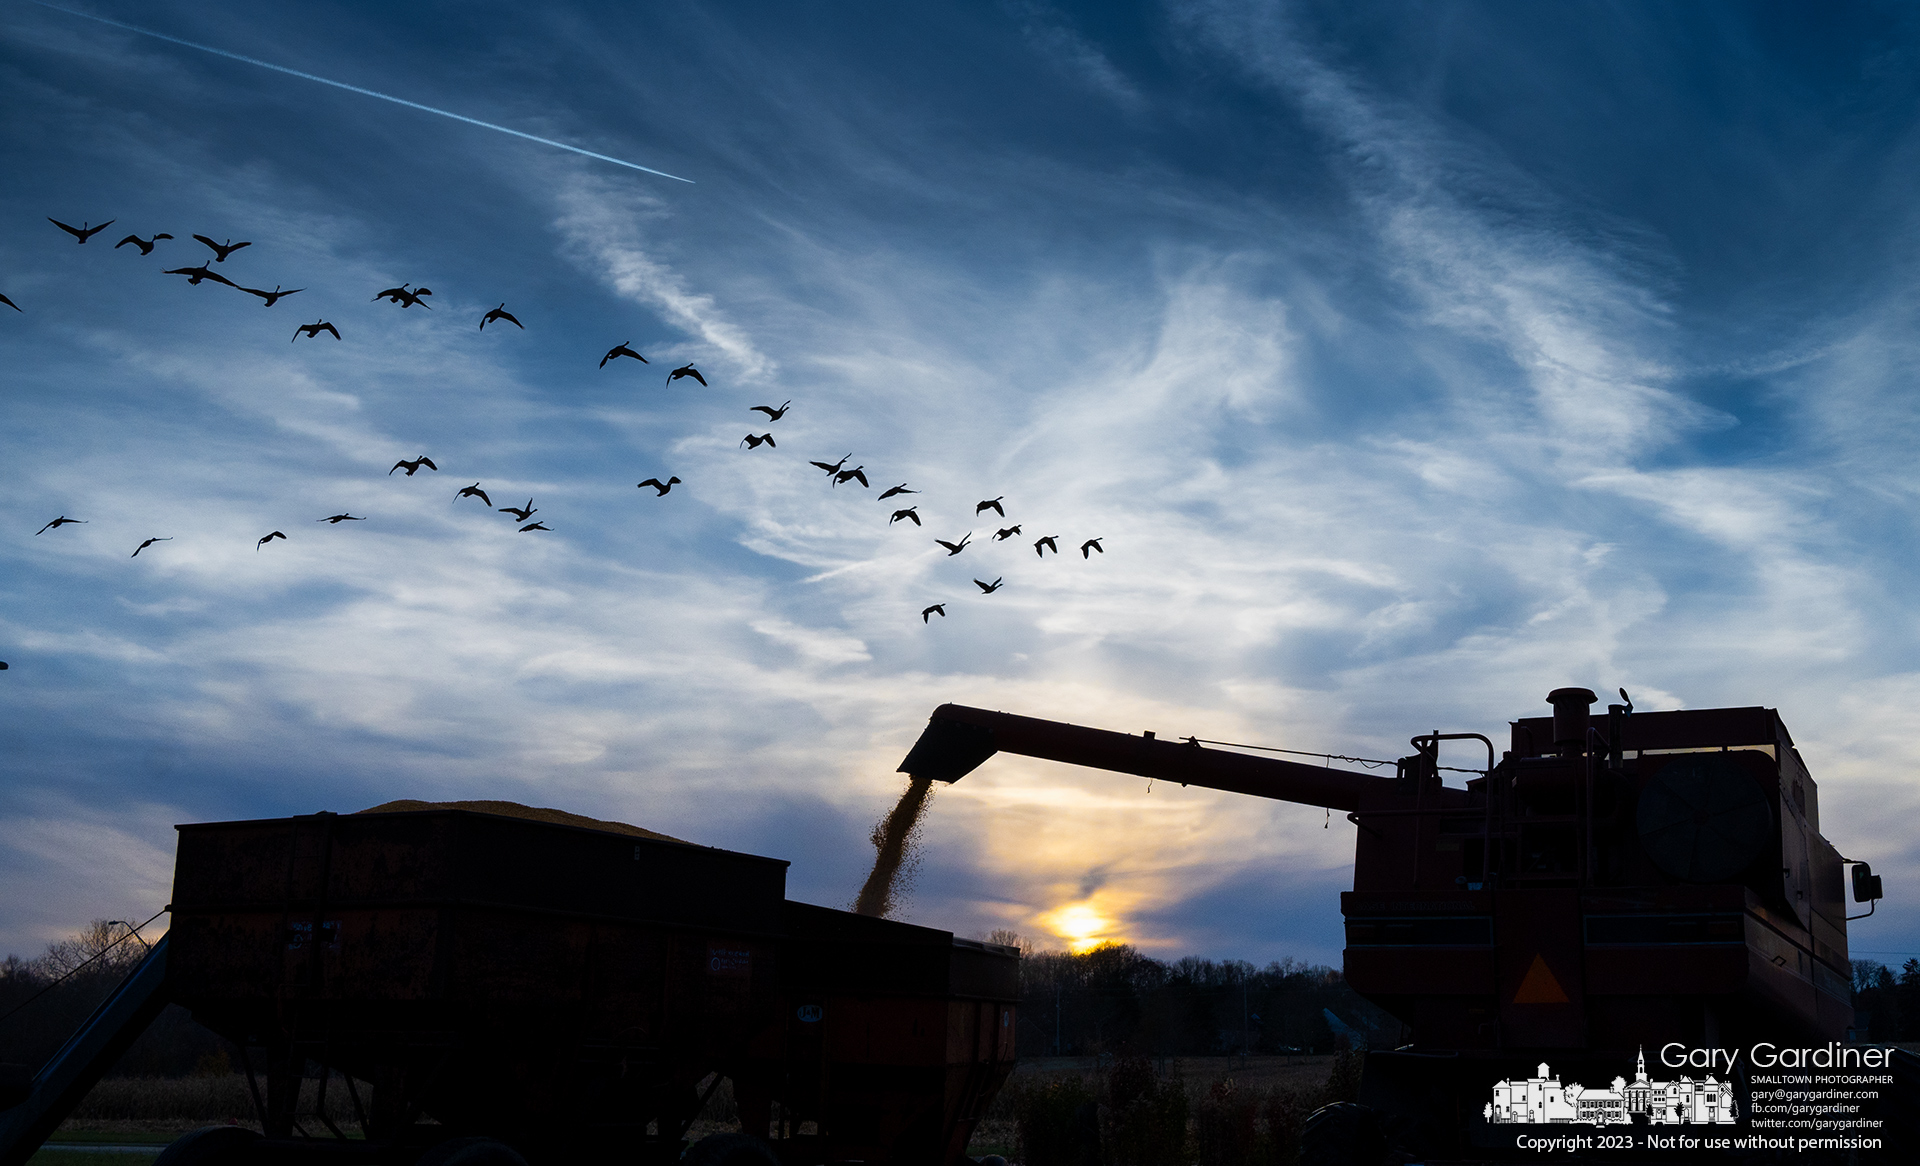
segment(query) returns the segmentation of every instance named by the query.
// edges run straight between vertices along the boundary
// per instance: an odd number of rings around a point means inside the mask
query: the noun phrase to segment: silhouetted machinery
[[[58,1055],[0,1100],[0,1166],[21,1165],[133,1038],[171,1001],[235,1045],[251,1086],[262,1134],[236,1125],[193,1132],[167,1150],[166,1166],[321,1163],[331,1166],[520,1166],[600,1161],[672,1163],[710,1090],[729,1077],[745,1133],[695,1143],[701,1166],[859,1162],[955,1166],[975,1125],[1013,1067],[1019,953],[937,930],[785,900],[786,862],[666,839],[452,808],[181,825],[170,934]],[[326,1093],[348,1097],[362,1137],[349,1137],[326,1112]]]
[[[999,751],[1345,811],[1357,828],[1353,891],[1342,893],[1347,982],[1406,1026],[1400,1052],[1369,1055],[1363,1099],[1425,1118],[1430,1147],[1478,1129],[1491,1082],[1511,1073],[1530,1078],[1541,1061],[1602,1082],[1632,1068],[1636,1048],[1811,1044],[1846,1040],[1853,1020],[1843,857],[1820,833],[1817,789],[1776,710],[1759,707],[1636,713],[1626,704],[1592,716],[1593,692],[1565,687],[1549,694],[1552,716],[1514,720],[1504,757],[1479,734],[1421,734],[1390,777],[1083,727],[949,704],[939,707],[900,769],[933,780],[955,781]],[[1438,750],[1445,740],[1483,743],[1488,765],[1460,787],[1444,785]],[[1880,880],[1855,863],[1854,898],[1878,899]]]

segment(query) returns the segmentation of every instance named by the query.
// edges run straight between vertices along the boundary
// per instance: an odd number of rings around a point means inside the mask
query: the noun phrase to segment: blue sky
[[[166,902],[175,823],[358,808],[394,798],[512,798],[790,859],[793,897],[844,906],[865,873],[868,831],[901,789],[893,770],[935,704],[949,700],[1112,727],[1392,758],[1415,731],[1502,732],[1556,686],[1627,687],[1645,708],[1778,707],[1820,783],[1826,835],[1888,876],[1889,901],[1853,934],[1860,951],[1918,955],[1915,602],[1915,174],[1920,20],[1901,5],[1690,4],[300,5],[90,3],[84,10],[671,172],[678,183],[16,1],[0,8],[0,289],[25,309],[0,318],[0,482],[9,501],[0,565],[0,948],[26,954],[92,917],[142,917]],[[973,935],[1008,926],[1050,942],[1108,934],[1158,953],[1338,961],[1337,891],[1350,880],[1352,829],[1315,811],[1003,758],[935,796],[909,918]],[[306,289],[277,305],[160,272],[211,258],[192,233],[254,242],[215,268],[250,286]],[[455,490],[477,480],[500,507],[532,499],[551,532],[530,532]],[[847,454],[875,483],[831,488],[807,462]],[[903,481],[928,525],[889,524],[878,490]],[[1022,536],[996,543],[972,504],[1000,495]],[[399,282],[432,287],[431,312],[369,301]],[[45,219],[116,223],[82,248]],[[296,325],[325,318],[343,335],[288,343]],[[388,476],[393,461],[426,453],[441,472]],[[144,259],[118,237],[173,233]],[[653,362],[595,363],[622,340]],[[502,300],[526,328],[476,324]],[[662,382],[691,360],[711,385]],[[635,481],[680,476],[664,499]],[[951,560],[932,540],[975,537]],[[748,410],[794,401],[777,424]]]

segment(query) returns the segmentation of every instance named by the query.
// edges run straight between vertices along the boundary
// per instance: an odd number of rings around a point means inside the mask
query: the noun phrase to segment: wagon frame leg
[[[268,1048],[265,1135],[270,1138],[288,1138],[296,1135],[310,1140],[311,1136],[300,1125],[297,1119],[298,1098],[303,1079],[304,1057],[296,1053],[290,1043],[282,1042]]]
[[[343,1072],[343,1077],[354,1111],[356,1121],[360,1129],[363,1139],[369,1139],[373,1136],[370,1129],[367,1111],[363,1106],[352,1074]]]
[[[323,1061],[321,1065],[321,1073],[316,1092],[315,1116],[326,1128],[336,1140],[347,1140],[347,1135],[341,1131],[328,1115],[326,1109],[326,1094],[331,1072],[330,1067]]]
[[[677,1123],[678,1128],[674,1141],[684,1141],[692,1126],[696,1122],[722,1081],[727,1079],[728,1075],[716,1069],[713,1074],[713,1080],[704,1092],[700,1093],[696,1102],[689,1111],[684,1121]]]
[[[241,1061],[246,1073],[249,1089],[255,1109],[256,1117],[264,1131],[267,1127],[268,1116],[266,1103],[262,1095],[255,1070],[245,1044],[240,1042],[235,1042]]]

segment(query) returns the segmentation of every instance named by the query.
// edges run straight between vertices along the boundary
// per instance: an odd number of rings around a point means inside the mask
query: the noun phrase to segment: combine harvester
[[[1641,1050],[1742,1050],[1734,1070],[1738,1112],[1744,1116],[1750,1046],[1819,1048],[1849,1041],[1853,1019],[1844,872],[1851,865],[1854,900],[1880,899],[1880,882],[1863,863],[1850,863],[1820,834],[1818,791],[1776,710],[1758,707],[1635,713],[1622,704],[1593,717],[1594,693],[1567,687],[1548,694],[1553,716],[1514,720],[1503,758],[1481,734],[1422,734],[1391,778],[1283,760],[949,704],[937,708],[900,771],[952,783],[999,751],[1343,811],[1357,827],[1353,890],[1342,894],[1347,983],[1403,1023],[1401,1047],[1367,1055],[1359,1106],[1329,1107],[1308,1123],[1310,1159],[1379,1162],[1360,1146],[1386,1132],[1411,1159],[1478,1159],[1514,1148],[1514,1128],[1495,1129],[1488,1115],[1496,1082],[1553,1077],[1600,1085],[1633,1072]],[[1488,764],[1460,788],[1443,785],[1438,753],[1444,740],[1483,744]],[[1912,1053],[1879,1053],[1899,1063],[1904,1101],[1884,1089],[1882,1106],[1918,1109]],[[1711,1068],[1659,1069],[1655,1076],[1705,1078]]]
[[[962,1164],[974,1125],[1013,1068],[1018,952],[929,929],[785,900],[786,862],[695,845],[613,823],[552,821],[428,805],[410,810],[179,826],[171,931],[124,984],[26,1086],[0,1098],[0,1166],[21,1166],[166,1004],[178,1003],[240,1050],[263,1134],[238,1125],[194,1131],[163,1151],[158,1165],[501,1166],[681,1160],[687,1131],[722,1077],[731,1078],[744,1131],[701,1138],[686,1159],[704,1166],[886,1162],[915,1166]],[[352,1138],[324,1115],[327,1091],[346,1092],[360,1128]],[[319,1100],[302,1113],[301,1088],[317,1076]]]

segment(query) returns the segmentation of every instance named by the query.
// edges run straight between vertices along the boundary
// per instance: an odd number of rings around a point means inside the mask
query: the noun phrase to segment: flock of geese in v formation
[[[270,291],[244,286],[212,269],[252,242],[219,241],[196,233],[190,237],[213,251],[200,265],[163,270],[164,274],[184,276],[193,287],[207,281],[259,297],[268,308],[306,288],[287,289],[278,284]],[[811,460],[810,464],[826,473],[830,488],[857,481],[862,488],[871,488],[863,463],[846,469],[851,453],[834,462]],[[405,283],[379,292],[372,298],[407,308],[418,305],[431,311],[429,288]],[[530,497],[525,505],[494,508],[513,517],[520,533],[552,530],[544,522],[531,520],[537,510]],[[146,238],[131,233],[114,245],[115,250],[132,244],[143,257],[151,255],[161,241],[175,239],[171,234],[158,233]],[[291,339],[317,339],[322,332],[340,340],[338,326],[323,318],[297,327]],[[49,217],[48,221],[83,244],[115,221],[77,227]],[[424,454],[396,462],[387,475],[403,470],[409,479],[422,469],[439,472],[433,460]],[[623,357],[648,365],[647,358],[624,341],[608,350],[599,362],[600,369]],[[480,331],[491,323],[509,323],[524,331],[526,327],[501,303],[481,317]],[[638,483],[638,488],[656,490],[655,497],[665,497],[682,478],[670,475],[663,480],[655,476]],[[764,428],[783,419],[793,403],[790,399],[778,406],[756,405],[748,410],[765,414]],[[892,510],[888,525],[910,520],[917,528],[923,525],[917,502]],[[691,362],[668,372],[666,385],[688,377],[705,387],[709,382]],[[748,433],[739,444],[751,451],[763,446],[779,448],[771,429],[758,434]],[[453,501],[472,497],[491,508],[492,500],[479,481],[458,490]],[[971,530],[956,541],[934,540],[952,558],[973,545]],[[1058,536],[1049,534],[1031,543],[1037,556],[1059,555]],[[975,518],[991,511],[1005,519],[1004,495],[975,503]],[[1003,542],[1023,535],[1021,523],[995,529],[990,541]],[[1106,550],[1097,536],[1078,544],[1083,560]],[[878,501],[919,493],[903,482],[878,494]],[[363,521],[367,518],[344,512],[314,520],[331,525]],[[45,524],[36,534],[87,521],[62,515]],[[1003,587],[1004,575],[990,581],[972,579],[982,594],[993,594]],[[946,602],[936,602],[919,612],[924,624],[936,614],[946,618]],[[275,540],[287,540],[285,533],[276,529],[256,540],[256,551]],[[174,536],[147,538],[135,548],[131,557]],[[12,299],[0,292],[0,304],[23,311]]]

